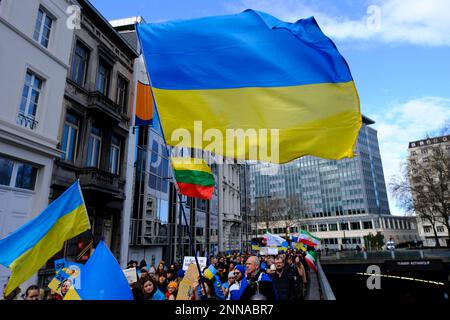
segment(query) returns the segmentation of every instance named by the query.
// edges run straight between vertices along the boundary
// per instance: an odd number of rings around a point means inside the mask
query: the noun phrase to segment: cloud
[[[367,115],[377,122],[372,126],[378,131],[378,137],[386,184],[388,184],[392,177],[398,174],[401,164],[406,161],[408,145],[409,142],[422,139],[428,134],[434,132],[448,124],[450,120],[450,99],[439,97],[425,97],[414,99],[404,102],[393,102],[383,112]],[[400,215],[401,211],[396,205],[395,201],[388,191],[391,213]]]
[[[411,0],[375,0],[362,11],[360,19],[350,18],[345,10],[341,10],[340,14],[334,12],[330,14],[329,9],[321,9],[311,3],[307,4],[303,2],[291,0],[242,0],[240,5],[229,4],[226,9],[233,12],[249,8],[267,12],[283,20],[292,22],[313,15],[316,19],[324,32],[334,40],[346,41],[348,40],[377,41],[385,43],[406,43],[418,45],[437,46],[450,46],[450,0],[429,0],[425,1]]]

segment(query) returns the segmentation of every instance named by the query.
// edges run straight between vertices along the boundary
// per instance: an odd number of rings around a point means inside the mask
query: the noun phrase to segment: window
[[[109,85],[110,71],[110,67],[107,63],[100,59],[97,72],[96,89],[99,92],[108,97]]]
[[[98,127],[94,126],[93,125],[89,138],[88,149],[88,153],[87,166],[92,167],[99,167],[100,158],[101,146],[101,131]]]
[[[319,227],[320,231],[327,231],[327,225],[325,224],[320,224]]]
[[[11,179],[14,165],[13,161],[6,158],[0,156],[0,185],[2,185],[9,186],[10,184]]]
[[[423,154],[427,154],[428,153],[428,149],[422,149],[421,152]]]
[[[348,223],[343,223],[339,224],[341,225],[341,230],[349,230],[349,228]]]
[[[337,231],[338,229],[337,224],[329,224],[328,227],[329,227],[329,231]]]
[[[358,222],[351,222],[351,230],[359,230],[360,228],[360,223]]]
[[[71,79],[77,83],[78,85],[83,86],[85,82],[85,78],[87,73],[88,62],[89,56],[89,50],[84,46],[80,43],[77,42],[72,62]]]
[[[68,113],[67,112],[64,128],[61,148],[63,152],[62,159],[67,161],[74,162],[76,155],[77,145],[78,141],[79,123],[79,118],[72,114]]]
[[[113,136],[112,138],[110,152],[110,159],[109,168],[110,172],[117,175],[119,174],[120,160],[120,154],[121,144],[120,140],[117,136]]]
[[[127,109],[128,89],[128,80],[122,76],[120,75],[118,76],[117,85],[117,104],[122,107],[122,112],[126,114]]]
[[[39,100],[41,93],[43,81],[35,74],[28,70],[26,74],[25,82],[23,87],[21,100],[17,123],[25,127],[32,129],[36,128],[37,121],[35,121]]]
[[[364,221],[363,224],[363,228],[366,229],[371,229],[373,228],[372,223],[371,221]]]
[[[440,233],[444,233],[445,231],[444,232],[444,227],[442,226],[437,226],[436,229],[436,231]]]
[[[317,226],[315,225],[309,225],[309,232],[317,232]]]
[[[5,157],[0,156],[0,185],[30,190],[34,190],[36,181],[37,173],[37,168],[29,164],[17,161],[14,161]]]
[[[431,226],[424,226],[423,229],[424,229],[424,233],[431,233]]]
[[[49,43],[51,28],[52,28],[53,20],[45,10],[41,7],[38,12],[37,21],[36,19],[35,29],[33,37],[36,41],[40,43],[43,47],[47,48]]]

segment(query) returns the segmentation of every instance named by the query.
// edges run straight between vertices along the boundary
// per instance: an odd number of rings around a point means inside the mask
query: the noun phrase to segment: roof
[[[107,35],[118,45],[129,55],[135,58],[137,58],[139,55],[135,48],[134,48],[121,36],[101,13],[87,0],[77,0],[81,7],[83,12],[91,15],[93,19],[94,24],[98,27],[103,29],[101,30],[105,32],[106,36]]]

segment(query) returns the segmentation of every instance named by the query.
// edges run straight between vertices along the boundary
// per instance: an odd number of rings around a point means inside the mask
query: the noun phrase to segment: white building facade
[[[49,192],[54,159],[61,156],[58,150],[58,134],[62,120],[63,96],[73,35],[73,30],[67,27],[68,16],[67,9],[73,2],[65,0],[29,0],[25,5],[22,1],[2,0],[0,4],[0,38],[2,43],[0,57],[0,131],[0,238],[4,238],[42,211],[49,204]],[[9,275],[9,269],[0,267],[0,287],[5,284]],[[24,288],[36,279],[33,278],[23,284]]]
[[[440,148],[450,156],[450,135],[445,136],[435,137],[412,142],[409,143],[408,155],[408,159],[411,169],[409,173],[410,181],[414,186],[415,183],[414,176],[421,173],[416,168],[416,164],[422,164],[427,163],[432,152],[432,148]],[[449,234],[446,226],[443,222],[443,218],[436,212],[432,212],[436,216],[432,219],[433,225],[429,219],[426,219],[417,215],[417,223],[420,237],[425,247],[436,247],[436,234],[440,246],[450,246]]]

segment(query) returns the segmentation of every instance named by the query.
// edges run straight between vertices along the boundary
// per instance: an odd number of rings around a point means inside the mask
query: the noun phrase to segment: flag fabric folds
[[[272,234],[268,232],[265,232],[267,233],[263,236],[267,239],[266,241],[266,245],[269,247],[283,247],[287,248],[288,246],[288,242],[283,238],[277,235]]]
[[[66,300],[133,300],[133,296],[126,278],[116,259],[103,241],[100,241],[92,255],[84,266],[81,281],[80,289],[71,288],[64,298]]]
[[[36,272],[52,257],[63,248],[64,242],[91,228],[80,186],[78,181],[73,184],[59,197],[55,200],[43,211],[33,219],[28,222],[6,238],[0,240],[0,264],[10,268],[11,272],[10,280],[7,285],[5,295],[7,295]]]
[[[212,198],[215,184],[215,180],[210,168],[206,162],[202,159],[192,158],[182,158],[172,157],[171,160],[175,177],[180,193],[187,196],[208,200]]]
[[[305,155],[310,155],[331,159],[353,157],[353,150],[362,121],[359,99],[348,65],[331,40],[323,34],[314,18],[302,19],[294,23],[287,23],[263,12],[247,10],[239,14],[138,25],[137,30],[163,128],[168,144],[202,149],[233,158],[284,163]],[[180,139],[171,135],[179,128],[186,129],[194,137],[195,121],[201,121],[203,133],[210,129],[228,140],[240,129],[249,134],[244,136],[245,149],[234,143],[213,144],[211,139]],[[275,136],[270,134],[261,139],[262,129],[279,129],[278,143],[279,157],[275,159],[269,155],[274,150]],[[251,134],[250,130],[257,130],[257,135]]]
[[[299,242],[303,243],[308,246],[314,247],[320,244],[321,243],[321,239],[304,230],[301,230],[298,238],[299,240]]]
[[[207,279],[212,280],[216,274],[217,272],[217,271],[213,265],[211,265],[204,271],[204,275]]]
[[[317,260],[316,253],[313,251],[307,251],[307,253],[305,257],[305,259],[309,267],[316,272],[317,272],[316,261]]]

